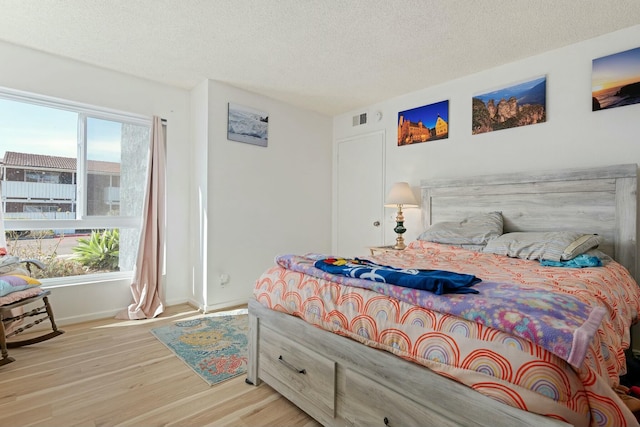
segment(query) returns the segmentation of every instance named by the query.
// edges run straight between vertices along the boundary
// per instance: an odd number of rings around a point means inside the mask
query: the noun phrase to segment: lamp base
[[[403,224],[404,224],[404,218],[402,210],[402,205],[398,205],[398,210],[396,218],[396,226],[393,230],[397,233],[396,244],[392,247],[397,250],[402,250],[406,248],[402,234],[406,231],[406,229]]]
[[[402,250],[406,248],[402,235],[398,235],[398,236],[396,239],[396,243],[393,247],[393,249],[400,250]]]

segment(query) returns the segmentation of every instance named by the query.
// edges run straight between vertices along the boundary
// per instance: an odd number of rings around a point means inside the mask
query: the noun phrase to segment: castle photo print
[[[448,138],[449,122],[449,100],[439,102],[399,112],[398,115],[398,146],[408,145],[412,144],[438,140]]]

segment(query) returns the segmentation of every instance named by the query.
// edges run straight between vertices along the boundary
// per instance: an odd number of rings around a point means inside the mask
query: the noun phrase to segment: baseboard
[[[214,304],[210,304],[203,306],[197,306],[203,313],[207,313],[216,311],[229,309],[241,307],[246,306],[248,302],[247,298],[239,298],[241,299],[232,300],[218,303]]]
[[[80,323],[97,320],[101,320],[109,318],[115,318],[116,314],[128,308],[125,306],[120,308],[111,310],[106,310],[99,312],[93,312],[75,316],[62,317],[62,318],[55,316],[55,307],[54,309],[54,313],[56,324],[59,326]],[[192,304],[186,299],[175,299],[177,300],[165,301],[165,307],[187,303]],[[194,308],[198,308],[195,305]]]
[[[247,305],[247,299],[241,299],[235,300],[204,306],[196,301],[189,299],[182,299],[174,299],[165,303],[166,307],[183,304],[187,304],[204,314],[216,311],[242,307]],[[59,327],[80,323],[111,318],[115,318],[116,314],[126,308],[126,307],[98,312],[93,312],[79,315],[63,317],[58,317],[55,312],[55,307],[53,307],[55,323]],[[51,328],[49,322],[45,321],[33,327],[30,331],[37,332],[35,331],[47,330]]]
[[[124,308],[114,310],[110,310],[99,312],[94,312],[81,315],[64,317],[65,318],[60,318],[55,315],[55,308],[53,308],[54,312],[54,318],[57,326],[62,326],[104,319],[109,318],[115,318],[116,314]]]

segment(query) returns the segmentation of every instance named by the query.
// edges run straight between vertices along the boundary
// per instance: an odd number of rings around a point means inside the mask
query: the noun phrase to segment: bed
[[[328,276],[312,276],[285,263],[271,268],[258,279],[249,307],[250,335],[247,383],[264,381],[324,425],[398,425],[479,426],[638,425],[634,416],[613,389],[625,369],[624,354],[630,345],[630,325],[636,321],[640,296],[636,281],[637,164],[595,168],[529,172],[455,179],[424,180],[421,185],[424,230],[435,229],[438,223],[456,223],[478,215],[500,212],[504,234],[524,232],[575,232],[598,236],[598,253],[606,266],[580,269],[542,266],[539,261],[482,252],[459,246],[423,240],[412,242],[405,251],[366,258],[380,264],[411,268],[427,268],[424,263],[435,263],[433,268],[472,274],[483,280],[472,287],[481,289],[480,296],[495,295],[505,287],[518,286],[517,292],[529,292],[529,300],[548,302],[543,290],[555,285],[563,294],[548,299],[573,308],[573,312],[547,321],[554,331],[524,330],[517,321],[510,334],[488,321],[473,322],[472,317],[438,312],[444,298],[456,305],[472,294],[449,294],[419,298],[407,291],[356,288]],[[304,259],[323,259],[317,253]],[[543,342],[549,336],[562,338]]]

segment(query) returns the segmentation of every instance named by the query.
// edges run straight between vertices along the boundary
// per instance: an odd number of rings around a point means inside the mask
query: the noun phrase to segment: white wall
[[[597,166],[640,162],[640,104],[593,112],[591,110],[591,68],[593,59],[630,49],[640,47],[640,25],[586,41],[405,95],[349,113],[334,117],[334,141],[361,133],[383,129],[386,135],[385,181],[387,190],[395,181],[409,181],[418,197],[420,180],[424,179],[544,169]],[[537,77],[547,75],[547,119],[545,123],[475,135],[471,135],[471,100],[473,95]],[[449,139],[397,147],[397,112],[449,99]],[[405,213],[407,231],[404,238],[408,241],[415,239],[422,230],[419,211],[407,209]],[[383,121],[352,128],[352,115],[366,111],[374,118],[376,110],[383,113]],[[393,244],[393,208],[385,216],[385,244]]]
[[[210,81],[198,87],[198,108],[208,112],[208,131],[205,147],[202,134],[198,135],[196,158],[198,164],[206,161],[206,175],[197,176],[194,188],[202,202],[192,217],[194,253],[203,254],[206,263],[201,266],[194,266],[198,283],[194,285],[193,301],[200,307],[209,310],[246,302],[259,275],[272,265],[275,255],[286,253],[329,252],[331,242],[331,118],[295,107],[214,81]],[[268,148],[227,140],[227,118],[229,102],[266,112],[269,116]],[[208,86],[208,104],[204,106],[201,91]],[[220,281],[220,274],[228,274],[229,282],[223,286]]]
[[[167,135],[167,194],[168,202],[167,221],[169,225],[166,236],[168,262],[163,280],[166,301],[169,305],[187,301],[189,277],[189,237],[188,228],[190,203],[189,192],[184,190],[190,186],[192,169],[190,163],[189,92],[77,62],[0,42],[0,86],[148,116],[157,115],[168,120]],[[51,299],[57,321],[62,325],[75,322],[111,316],[131,303],[130,280],[120,280],[113,282],[95,283],[53,288]]]
[[[205,80],[191,91],[191,107],[192,145],[191,162],[193,171],[191,173],[193,177],[192,184],[189,189],[192,206],[189,219],[188,227],[191,243],[189,250],[191,255],[189,261],[192,274],[190,279],[189,298],[190,303],[200,308],[204,308],[208,290],[205,285],[207,272],[207,239],[208,227],[207,218],[209,213],[208,206],[208,182],[209,124],[209,81]]]

